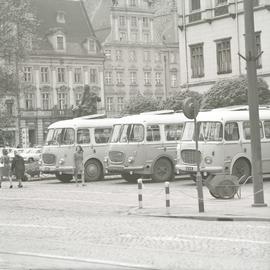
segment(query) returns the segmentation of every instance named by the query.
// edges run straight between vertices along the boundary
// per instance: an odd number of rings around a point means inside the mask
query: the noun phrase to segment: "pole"
[[[170,212],[170,193],[169,182],[165,182],[165,192],[166,208],[166,213],[169,214]]]
[[[252,162],[253,191],[254,193],[254,202],[253,207],[258,207],[267,206],[264,202],[263,182],[262,173],[262,163],[261,148],[260,135],[259,116],[258,103],[259,105],[258,96],[257,80],[256,67],[256,60],[257,60],[255,48],[254,18],[253,7],[253,0],[244,0],[244,8],[245,30],[245,42],[246,56],[247,68],[248,90],[249,118],[250,117],[251,144]]]
[[[204,212],[204,206],[203,193],[202,180],[202,176],[200,170],[200,154],[198,148],[198,129],[197,120],[195,116],[194,121],[195,138],[196,148],[196,162],[197,166],[196,183],[197,187],[198,199],[199,212]]]
[[[138,197],[139,207],[140,209],[143,208],[142,203],[142,180],[141,178],[137,180],[138,186]]]

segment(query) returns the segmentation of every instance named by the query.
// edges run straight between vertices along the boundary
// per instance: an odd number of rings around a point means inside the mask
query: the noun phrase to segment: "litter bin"
[[[239,184],[238,179],[237,177],[233,175],[217,174],[217,175],[210,177],[206,180],[205,184],[209,190],[210,193],[213,197],[223,199],[230,199],[234,197],[237,192],[239,188]]]

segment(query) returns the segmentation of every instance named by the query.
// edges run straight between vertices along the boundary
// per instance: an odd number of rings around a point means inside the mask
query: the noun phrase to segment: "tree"
[[[161,109],[161,105],[159,101],[155,99],[143,96],[144,95],[139,94],[133,98],[126,104],[122,114],[137,114],[148,111],[154,111],[159,110]]]
[[[242,76],[240,77],[231,79],[227,79],[219,81],[212,87],[209,90],[203,97],[202,104],[202,108],[209,109],[228,106],[237,105],[243,105],[248,104],[248,95],[247,97],[248,89],[248,85],[246,77]],[[269,88],[266,82],[262,79],[258,77],[258,82],[259,104],[265,104],[270,103],[270,93]]]
[[[174,95],[168,98],[164,101],[163,100],[162,109],[168,109],[177,111],[178,110],[182,110],[183,102],[186,98],[191,97],[192,97],[198,100],[200,104],[202,97],[202,96],[200,93],[192,91],[186,90],[182,91],[177,92],[175,95]]]

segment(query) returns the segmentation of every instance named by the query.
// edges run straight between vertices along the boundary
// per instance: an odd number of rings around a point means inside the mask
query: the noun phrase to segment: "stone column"
[[[139,42],[141,42],[143,38],[142,37],[142,19],[140,16],[138,19],[138,25],[139,33],[138,38]]]
[[[154,19],[150,18],[150,32],[151,42],[154,42],[154,33],[153,24],[153,20]]]
[[[87,66],[83,66],[83,72],[84,76],[83,77],[85,78],[83,78],[85,86],[86,84],[89,85],[89,75],[90,77],[89,72],[89,67]]]
[[[67,83],[69,88],[69,104],[70,106],[75,105],[74,98],[73,83],[73,79],[72,74],[73,76],[73,70],[71,66],[67,66],[68,79]]]
[[[127,40],[130,41],[131,41],[131,32],[130,27],[131,29],[130,25],[131,21],[130,17],[128,17],[126,18],[127,22]]]
[[[98,72],[99,70],[99,75],[100,91],[100,97],[101,99],[100,106],[103,112],[104,111],[105,113],[105,97],[104,82],[104,72],[103,67],[99,67]]]
[[[40,71],[39,73],[40,69],[39,66],[34,66],[34,78],[36,89],[36,108],[39,109],[41,108],[41,101],[40,84],[40,75],[39,77]]]
[[[38,119],[37,122],[37,143],[38,145],[42,145],[43,143],[43,121],[42,119]]]
[[[53,67],[51,68],[52,72],[52,86],[53,90],[52,97],[52,104],[53,106],[57,106],[57,98],[56,83],[56,67]]]

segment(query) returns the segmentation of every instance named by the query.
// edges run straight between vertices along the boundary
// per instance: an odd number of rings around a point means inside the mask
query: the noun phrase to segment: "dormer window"
[[[96,41],[92,39],[89,39],[88,42],[88,51],[91,52],[96,52]]]
[[[57,23],[65,23],[65,12],[63,11],[58,11],[57,14],[57,18],[56,19]]]
[[[62,36],[58,35],[56,38],[56,49],[59,50],[65,50],[65,41],[64,36]]]

